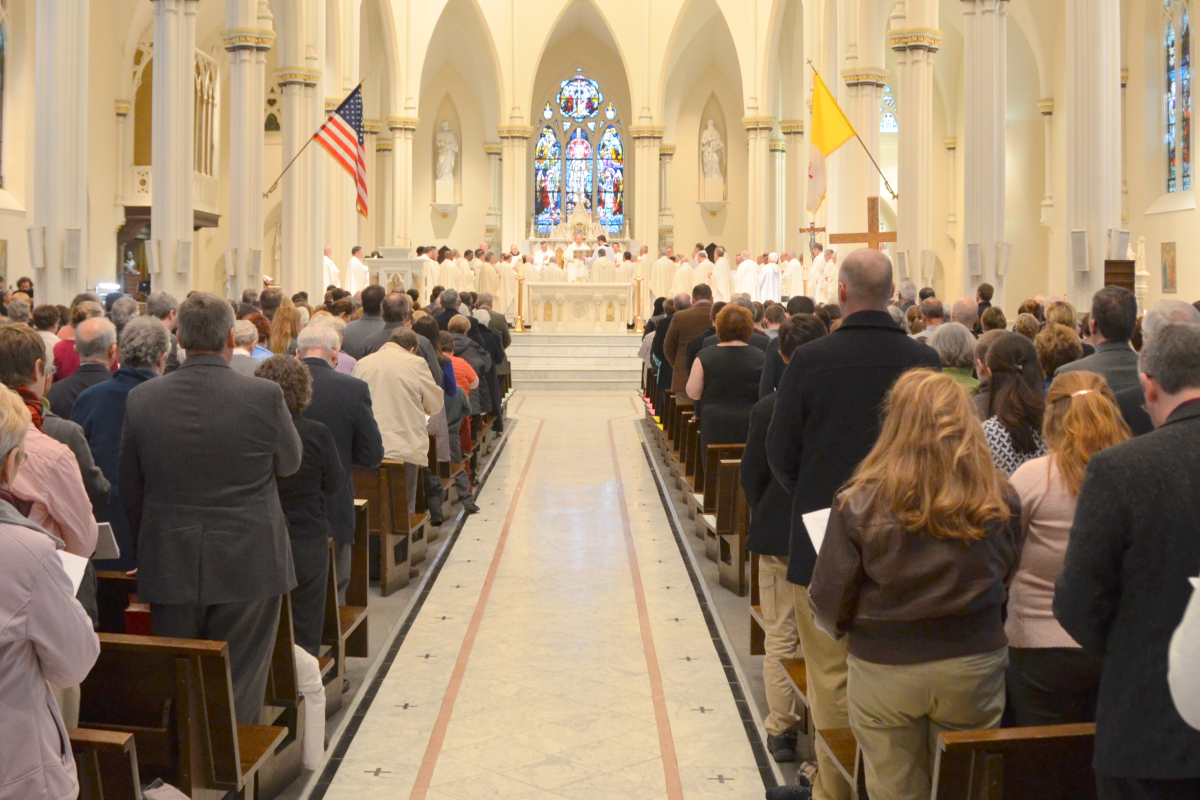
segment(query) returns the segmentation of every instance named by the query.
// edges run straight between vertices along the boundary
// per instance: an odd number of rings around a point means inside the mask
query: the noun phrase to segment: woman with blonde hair
[[[270,331],[269,348],[272,353],[282,355],[296,355],[296,339],[302,327],[299,313],[294,306],[285,305],[278,308],[270,325]]]
[[[1054,379],[1047,396],[1043,432],[1049,455],[1026,462],[1010,478],[1021,500],[1021,529],[1024,542],[1020,564],[1012,585],[1005,628],[1011,646],[1008,685],[1011,722],[1019,726],[1051,725],[1094,721],[1101,662],[1083,650],[1056,620],[1052,611],[1056,581],[1062,568],[1079,492],[1088,462],[1098,452],[1132,438],[1112,392],[1102,375],[1082,370],[1065,372]]]
[[[1020,550],[1019,504],[1003,475],[996,470],[980,423],[965,391],[949,375],[915,369],[902,375],[887,395],[879,440],[835,499],[808,592],[817,624],[836,639],[847,635],[847,694],[850,724],[863,754],[867,788],[872,800],[926,800],[929,796],[938,732],[998,727],[1004,708],[1007,647],[1002,616],[1007,584],[1016,568]]]

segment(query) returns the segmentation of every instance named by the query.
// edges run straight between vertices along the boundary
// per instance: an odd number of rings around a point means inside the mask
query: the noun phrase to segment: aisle
[[[332,778],[311,796],[338,800],[514,798],[600,800],[604,798],[761,798],[763,785],[723,668],[643,454],[635,423],[641,413],[631,393],[517,395],[509,406],[518,423],[480,498],[482,513],[468,520]]]

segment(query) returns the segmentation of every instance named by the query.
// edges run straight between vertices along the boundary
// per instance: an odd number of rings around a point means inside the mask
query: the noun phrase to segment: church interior
[[[0,384],[0,659],[0,762],[0,800],[473,800],[486,797],[538,800],[1180,800],[1200,797],[1200,488],[1200,274],[1194,156],[1190,0],[0,0]]]

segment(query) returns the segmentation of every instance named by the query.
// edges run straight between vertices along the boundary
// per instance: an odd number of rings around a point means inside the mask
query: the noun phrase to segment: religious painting
[[[599,112],[600,106],[604,99],[596,81],[578,75],[562,82],[560,91],[557,97],[558,106],[561,113],[577,122],[593,117]]]
[[[1162,276],[1162,293],[1167,294],[1177,293],[1177,276],[1176,243],[1162,243],[1161,250]]]
[[[546,236],[560,221],[561,217],[562,173],[562,149],[552,128],[546,126],[542,131],[535,145],[535,224],[539,233]]]
[[[566,193],[565,212],[568,217],[581,199],[585,209],[590,212],[592,208],[593,171],[592,148],[586,130],[577,127],[572,133],[566,149]]]
[[[623,168],[624,162],[623,145],[616,129],[610,126],[601,137],[597,157],[597,220],[609,233],[619,234],[624,226],[623,191]]]

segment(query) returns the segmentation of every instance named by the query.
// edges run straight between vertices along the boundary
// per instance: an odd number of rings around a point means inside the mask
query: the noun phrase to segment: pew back
[[[940,733],[934,771],[933,800],[1095,800],[1096,784],[1092,765],[1095,725],[1090,723],[1038,727]]]

